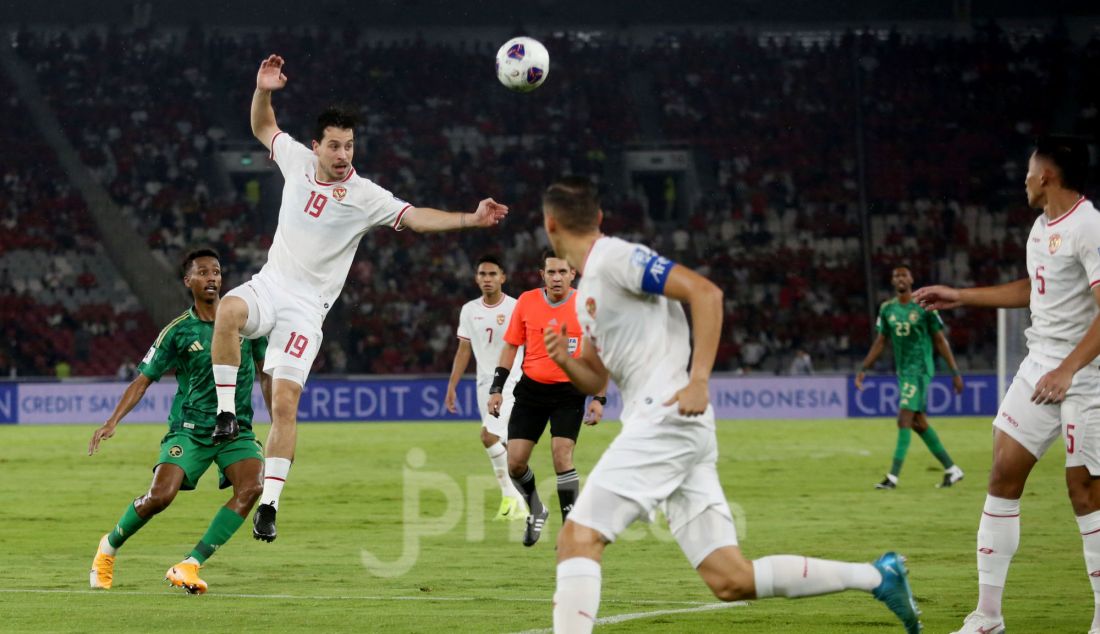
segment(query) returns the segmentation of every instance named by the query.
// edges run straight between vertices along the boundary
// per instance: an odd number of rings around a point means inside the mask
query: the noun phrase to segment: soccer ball
[[[496,57],[496,71],[498,80],[506,87],[516,92],[529,92],[539,87],[545,80],[549,71],[549,55],[545,46],[536,40],[528,37],[516,37],[506,42],[498,51]]]

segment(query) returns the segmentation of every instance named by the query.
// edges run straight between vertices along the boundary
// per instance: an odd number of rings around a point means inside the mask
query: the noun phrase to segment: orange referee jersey
[[[544,330],[549,327],[560,329],[562,322],[567,325],[569,351],[575,357],[579,357],[582,332],[575,311],[576,290],[571,288],[566,298],[557,304],[551,304],[543,288],[527,291],[520,295],[514,308],[508,328],[504,336],[504,341],[515,346],[525,346],[522,367],[523,374],[535,381],[546,384],[569,382],[568,375],[549,358],[543,339]]]

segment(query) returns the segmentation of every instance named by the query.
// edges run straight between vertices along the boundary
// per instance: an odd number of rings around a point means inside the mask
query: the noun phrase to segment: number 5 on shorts
[[[286,353],[297,358],[301,358],[307,349],[309,341],[305,335],[301,335],[292,331],[283,353]]]

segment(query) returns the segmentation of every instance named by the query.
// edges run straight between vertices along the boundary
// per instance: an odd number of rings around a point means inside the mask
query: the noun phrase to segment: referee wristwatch
[[[592,397],[592,401],[599,402],[602,406],[606,406],[607,402],[607,396],[602,396],[596,395]]]

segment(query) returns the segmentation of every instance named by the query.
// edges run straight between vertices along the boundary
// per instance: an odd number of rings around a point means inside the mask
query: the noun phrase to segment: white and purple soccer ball
[[[544,45],[537,40],[527,37],[516,37],[506,42],[498,51],[496,57],[496,71],[498,80],[506,87],[516,92],[530,92],[544,83],[549,71],[549,54]]]

